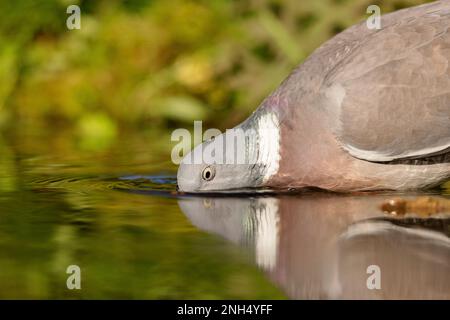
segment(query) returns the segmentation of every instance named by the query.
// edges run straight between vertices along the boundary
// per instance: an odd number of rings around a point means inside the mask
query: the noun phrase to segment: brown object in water
[[[389,200],[385,202],[381,205],[381,210],[386,213],[397,216],[403,216],[409,214],[415,214],[427,217],[439,214],[446,213],[450,213],[450,199],[423,196],[415,199],[407,200],[409,199],[396,198]]]

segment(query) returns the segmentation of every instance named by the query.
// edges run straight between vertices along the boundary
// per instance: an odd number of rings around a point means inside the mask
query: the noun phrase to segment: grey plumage
[[[352,155],[363,159],[377,161],[387,161],[401,158],[414,157],[420,158],[447,149],[450,145],[450,31],[450,2],[446,1],[409,10],[404,10],[385,16],[382,22],[386,25],[372,36],[361,37],[360,27],[348,31],[355,33],[359,39],[353,39],[359,42],[326,78],[325,86],[341,86],[345,92],[345,97],[342,102],[339,119],[341,123],[337,133],[339,139]]]
[[[264,145],[278,145],[278,155],[265,154],[266,163],[260,164],[271,172],[260,179],[248,173],[246,167],[219,165],[220,173],[214,181],[202,182],[198,170],[205,166],[199,165],[197,169],[181,164],[178,174],[180,189],[186,191],[223,190],[233,188],[256,188],[267,187],[281,189],[311,186],[340,191],[392,189],[399,190],[424,188],[438,185],[450,177],[450,0],[445,0],[406,9],[382,16],[380,30],[367,29],[366,20],[349,28],[323,44],[289,75],[277,89],[263,101],[260,106],[243,125],[253,125],[268,115],[272,115],[279,134]],[[260,131],[254,141],[264,141],[268,135]],[[234,174],[233,183],[229,184],[230,174]],[[240,180],[239,176],[248,177]]]

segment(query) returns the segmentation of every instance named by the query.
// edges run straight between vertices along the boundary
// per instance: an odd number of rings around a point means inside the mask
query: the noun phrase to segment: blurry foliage
[[[232,126],[247,116],[261,101],[292,69],[317,47],[336,33],[365,17],[367,5],[377,3],[386,12],[424,2],[419,0],[389,1],[357,0],[287,1],[265,0],[206,0],[202,1],[176,0],[167,1],[83,0],[22,0],[16,1],[0,0],[0,130],[17,130],[29,125],[36,129],[52,130],[62,126],[81,131],[79,135],[86,137],[86,124],[107,132],[100,133],[113,140],[119,130],[138,130],[150,127],[191,126],[193,119],[201,119],[221,129]],[[68,30],[65,25],[68,15],[65,10],[69,4],[78,4],[81,8],[81,30]],[[98,117],[91,117],[91,113],[102,114]]]
[[[81,117],[79,122],[77,131],[80,135],[81,147],[86,150],[93,150],[102,149],[110,144],[111,140],[116,136],[116,128],[109,118],[103,114],[91,114]]]

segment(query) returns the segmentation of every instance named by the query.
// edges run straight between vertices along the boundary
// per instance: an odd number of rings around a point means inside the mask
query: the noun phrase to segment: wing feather
[[[450,147],[450,30],[450,16],[447,9],[439,12],[417,14],[413,19],[408,18],[391,25],[372,35],[357,48],[327,76],[324,86],[329,89],[338,86],[343,89],[344,98],[339,100],[338,109],[339,120],[336,128],[336,135],[346,150],[355,157],[371,161],[389,161],[405,158],[419,158],[438,153]]]

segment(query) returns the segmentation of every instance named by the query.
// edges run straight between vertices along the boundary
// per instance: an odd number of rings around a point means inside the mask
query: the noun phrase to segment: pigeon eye
[[[213,167],[208,166],[208,167],[205,168],[202,173],[202,178],[207,181],[209,181],[213,179],[215,175],[215,171]]]

